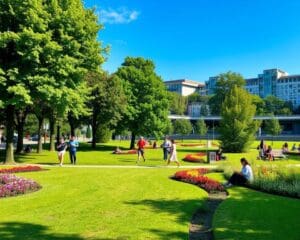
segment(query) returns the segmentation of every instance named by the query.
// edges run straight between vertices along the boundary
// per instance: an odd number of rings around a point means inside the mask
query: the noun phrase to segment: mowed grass
[[[228,189],[229,193],[228,197],[217,209],[213,218],[213,226],[215,239],[220,240],[235,240],[239,239],[244,240],[280,240],[284,239],[293,240],[299,240],[300,232],[300,223],[299,219],[300,213],[300,203],[299,199],[296,199],[268,194],[242,187],[233,187]],[[222,182],[225,181],[224,176],[215,173],[213,174],[209,174],[210,177]]]
[[[56,240],[67,239],[83,240],[87,239],[188,239],[189,222],[196,209],[204,206],[204,202],[207,195],[203,190],[191,185],[168,179],[177,170],[165,168],[134,169],[70,168],[51,167],[46,171],[18,174],[35,180],[43,186],[42,190],[27,195],[4,199],[0,199],[0,239],[52,239]],[[295,240],[300,238],[300,200],[266,194],[245,188],[234,187],[229,190],[230,195],[228,199],[221,204],[214,217],[213,224],[216,239],[288,239]],[[137,155],[116,155],[111,153],[117,145],[125,149],[130,142],[112,142],[105,144],[99,144],[96,150],[91,150],[88,145],[82,143],[78,153],[78,164],[125,165],[135,165]],[[226,166],[240,171],[240,157],[246,157],[253,165],[276,165],[283,168],[299,168],[300,156],[293,156],[286,160],[280,160],[272,162],[257,160],[256,141],[248,153],[236,154],[225,154],[228,160],[212,163],[222,168]],[[56,153],[45,151],[40,155],[35,153],[20,155],[17,160],[23,163],[42,163],[57,164]],[[146,166],[163,166],[162,149],[146,149],[147,162],[140,164]],[[188,147],[181,147],[179,141],[178,148],[178,159],[182,158],[187,154],[206,150],[202,148]],[[222,182],[225,180],[222,174],[213,173],[208,175]],[[280,148],[284,142],[274,142],[274,148]],[[195,165],[194,163],[181,163],[185,165]],[[66,163],[70,162],[66,154]],[[183,141],[187,143],[196,141]]]
[[[117,146],[124,150],[128,150],[129,145],[129,141],[110,141],[109,143],[103,144],[98,144],[96,149],[92,149],[89,143],[81,143],[77,155],[77,165],[135,165],[137,158],[137,154],[125,154],[127,155],[112,154]],[[277,160],[272,162],[257,160],[258,152],[256,148],[259,142],[255,141],[247,153],[226,153],[223,155],[227,156],[227,161],[221,161],[213,163],[221,167],[226,166],[231,166],[238,169],[240,168],[239,158],[246,157],[252,164],[267,165],[273,164],[285,166],[290,165],[300,164],[300,155],[296,156],[288,156],[288,160]],[[45,150],[40,154],[35,153],[35,151],[29,154],[21,154],[15,156],[17,163],[54,164],[58,164],[57,153]],[[161,166],[165,165],[165,161],[163,159],[163,155],[161,147],[156,149],[146,149],[145,152],[146,162],[141,162],[140,165],[147,166]],[[177,148],[177,152],[178,158],[181,162],[182,165],[205,165],[207,164],[192,163],[181,161],[186,155],[191,153],[206,152],[206,148],[202,147],[185,147],[179,146],[182,142],[178,139]],[[284,143],[283,141],[274,141],[273,146],[274,149],[280,149]],[[184,143],[206,143],[206,140],[184,140]],[[68,151],[67,153],[66,151],[64,163],[68,164],[70,163]],[[0,162],[4,160],[4,151],[0,151]],[[289,142],[290,149],[293,143],[295,143],[297,147],[300,142]],[[268,141],[266,145],[271,145],[272,141]],[[163,142],[158,142],[158,147]],[[210,150],[217,149],[217,148],[210,148]]]
[[[22,239],[26,240],[47,239],[73,239],[77,240],[84,239],[188,239],[189,222],[196,209],[202,207],[207,194],[201,189],[191,185],[168,179],[177,170],[167,169],[110,169],[66,168],[52,168],[47,171],[18,174],[35,180],[40,183],[43,187],[40,191],[22,196],[0,199],[0,239]]]
[[[98,144],[96,149],[92,149],[90,144],[84,143],[80,143],[77,154],[77,164],[82,165],[135,165],[137,158],[137,154],[113,154],[112,152],[118,147],[125,151],[129,149],[129,141],[110,141],[109,143],[103,144]],[[39,154],[34,151],[29,154],[24,154],[16,155],[15,158],[16,162],[21,163],[50,164],[58,164],[57,153],[46,150]],[[163,158],[163,151],[159,147],[162,142],[158,142],[158,149],[145,149],[145,154],[146,162],[141,162],[140,165],[147,166],[161,166],[166,164]],[[178,145],[177,155],[179,160],[182,160],[187,154],[192,153],[196,153],[200,151],[205,151],[205,148],[195,147],[180,147],[181,141],[179,141],[177,145]],[[66,152],[64,160],[65,165],[70,163],[69,156],[68,152]],[[4,151],[0,151],[0,162],[4,160]],[[196,163],[191,163],[180,161],[185,165],[193,165]],[[191,142],[189,141],[184,141],[183,143]],[[202,143],[206,143],[203,140]]]

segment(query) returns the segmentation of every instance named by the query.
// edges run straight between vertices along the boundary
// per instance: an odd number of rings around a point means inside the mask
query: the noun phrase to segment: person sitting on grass
[[[117,154],[122,152],[119,147],[115,147],[117,148],[113,151],[113,154]]]
[[[273,158],[272,147],[269,145],[265,153],[265,157],[270,161],[274,159]]]
[[[242,186],[249,182],[252,182],[253,180],[253,172],[251,167],[246,158],[241,158],[240,163],[241,161],[242,167],[242,168],[240,172],[234,172],[233,174],[228,181],[224,186],[226,187],[230,187],[233,185],[237,185]]]
[[[284,153],[288,153],[288,144],[286,141],[282,147],[282,152]]]
[[[296,151],[296,144],[294,143],[292,147],[291,151]]]

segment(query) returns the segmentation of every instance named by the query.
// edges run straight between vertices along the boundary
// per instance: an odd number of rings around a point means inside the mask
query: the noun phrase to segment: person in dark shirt
[[[62,166],[63,164],[64,155],[67,147],[67,145],[64,140],[64,138],[60,138],[60,140],[57,146],[58,155],[59,165]]]

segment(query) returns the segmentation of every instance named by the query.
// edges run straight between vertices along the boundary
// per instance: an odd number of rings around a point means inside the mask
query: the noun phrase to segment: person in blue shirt
[[[75,165],[76,163],[76,152],[79,145],[78,141],[74,139],[76,138],[73,136],[72,135],[69,141],[68,147],[69,147],[70,158],[71,164]]]

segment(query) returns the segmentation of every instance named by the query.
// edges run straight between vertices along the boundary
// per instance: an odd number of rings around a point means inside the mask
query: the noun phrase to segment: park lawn
[[[17,174],[36,180],[44,187],[39,191],[21,196],[8,198],[0,199],[0,239],[10,239],[15,240],[19,239],[30,240],[42,239],[57,240],[68,239],[73,240],[96,239],[188,239],[189,222],[194,212],[199,208],[203,206],[204,200],[207,196],[206,192],[192,185],[178,182],[168,178],[177,170],[171,169],[124,169],[74,168],[54,168],[46,171]]]
[[[135,165],[137,158],[137,154],[111,154],[116,148],[117,146],[124,150],[128,150],[129,145],[129,141],[110,141],[109,143],[103,144],[98,144],[96,149],[92,149],[89,144],[85,143],[81,143],[77,153],[77,164],[82,165]],[[21,154],[15,156],[16,162],[30,164],[30,163],[39,164],[58,164],[57,153],[44,150],[41,154],[37,154],[34,150],[31,154]],[[147,166],[163,166],[166,164],[163,158],[163,153],[161,147],[156,149],[145,149],[146,162],[140,162],[140,165]],[[178,143],[178,147],[177,154],[179,159],[183,165],[195,165],[195,163],[192,163],[181,161],[187,154],[192,153],[196,153],[200,151],[205,151],[205,148],[189,147],[181,147]],[[68,152],[65,155],[65,159],[64,163],[66,164],[70,163]],[[0,161],[3,161],[4,157],[4,153],[3,150],[0,154]],[[158,142],[158,146],[160,146],[161,142]],[[200,165],[197,162],[196,165]]]
[[[137,158],[137,154],[120,155],[112,154],[112,153],[118,145],[122,149],[127,150],[129,146],[129,141],[111,141],[105,144],[98,144],[96,149],[92,149],[89,144],[81,142],[77,155],[79,165],[135,165]],[[267,165],[273,164],[282,166],[300,164],[300,156],[289,156],[287,160],[277,160],[272,162],[257,160],[258,151],[257,151],[256,146],[260,143],[256,140],[247,153],[226,153],[223,155],[227,156],[227,161],[221,161],[214,163],[216,165],[222,168],[228,166],[232,167],[236,169],[240,169],[239,159],[245,156],[252,164]],[[58,164],[57,153],[44,150],[40,155],[34,152],[27,154],[16,155],[16,161],[20,163],[51,164]],[[146,162],[141,162],[140,165],[147,166],[162,166],[166,164],[162,159],[162,149],[158,148],[158,149],[145,149]],[[188,154],[192,153],[205,152],[207,148],[191,147],[184,147],[180,146],[181,141],[178,141],[177,152],[178,158],[181,162],[182,165],[205,165],[207,164],[192,163],[181,161]],[[283,145],[283,141],[274,142],[273,147],[278,149]],[[66,152],[64,164],[69,164],[69,156]],[[184,143],[192,143],[199,142],[199,140],[184,140]],[[0,163],[4,158],[4,152],[0,150]],[[289,142],[290,147],[294,142]],[[159,147],[162,142],[158,142]],[[203,139],[201,142],[206,143]],[[271,142],[267,142],[267,144],[271,144]],[[294,143],[298,145],[298,141]]]
[[[298,240],[300,235],[300,223],[299,219],[300,213],[300,203],[299,199],[296,199],[268,194],[242,187],[233,187],[228,189],[229,193],[229,197],[218,207],[213,218],[213,226],[215,239],[230,240],[242,239],[245,240],[279,240],[283,239]],[[209,174],[210,177],[222,182],[226,180],[222,175],[214,173],[215,174]]]

